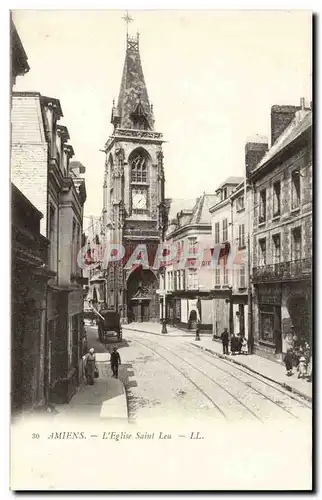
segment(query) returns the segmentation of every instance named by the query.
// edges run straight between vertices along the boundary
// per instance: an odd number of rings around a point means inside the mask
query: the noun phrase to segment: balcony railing
[[[310,258],[293,261],[289,261],[280,263],[257,267],[253,268],[252,278],[254,282],[291,281],[301,279],[308,279],[311,275],[312,259]]]

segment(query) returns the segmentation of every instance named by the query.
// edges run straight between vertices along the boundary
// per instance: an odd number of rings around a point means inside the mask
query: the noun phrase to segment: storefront
[[[282,329],[281,314],[282,300],[281,285],[277,284],[278,285],[264,286],[259,285],[257,288],[257,303],[258,313],[257,317],[258,331],[258,336],[255,346],[256,351],[260,351],[261,354],[271,358],[281,360],[282,358]]]

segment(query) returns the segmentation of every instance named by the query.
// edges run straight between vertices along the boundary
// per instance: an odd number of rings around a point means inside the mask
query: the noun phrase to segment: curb
[[[230,358],[225,355],[219,353],[208,348],[192,343],[191,345],[195,346],[195,347],[210,353],[222,359],[224,359],[230,362],[243,367],[251,372],[261,376],[261,377],[266,379],[281,386],[285,389],[305,399],[310,402],[312,402],[312,397],[285,383],[286,382],[281,382],[274,379],[257,371],[253,369],[241,362]]]
[[[166,334],[158,333],[145,330],[143,330],[136,328],[127,328],[123,326],[123,328],[124,330],[133,331],[155,335],[164,337],[168,336],[177,337],[187,337],[191,338],[193,334],[187,334],[171,335],[171,331]]]

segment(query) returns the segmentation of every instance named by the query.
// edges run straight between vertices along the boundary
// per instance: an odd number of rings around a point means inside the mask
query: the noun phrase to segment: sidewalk
[[[248,369],[248,370],[261,376],[304,398],[309,401],[312,401],[312,383],[297,378],[297,373],[294,369],[294,375],[288,378],[284,365],[254,354],[250,355],[243,355],[227,356],[222,354],[222,345],[220,340],[212,340],[212,335],[205,333],[200,334],[201,341],[195,341],[195,332],[188,333],[167,325],[167,330],[168,334],[161,334],[162,325],[157,323],[132,323],[123,327],[125,329],[144,332],[165,337],[189,337],[192,344],[201,349],[211,353],[219,357]]]
[[[130,330],[148,333],[155,335],[174,337],[187,337],[191,338],[191,339],[195,337],[195,331],[193,330],[189,331],[181,330],[177,328],[167,324],[166,329],[167,327],[167,334],[161,334],[162,328],[162,323],[138,323],[132,322],[134,323],[127,324],[122,327],[125,330]],[[207,337],[211,337],[212,333],[206,334],[201,334]]]
[[[78,390],[69,403],[60,405],[56,405],[55,409],[59,412],[54,419],[75,418],[87,418],[121,419],[128,419],[126,395],[123,383],[118,379],[112,379],[108,362],[109,358],[109,353],[97,353],[96,356],[99,373],[99,378],[95,382],[93,386],[82,383]]]
[[[250,355],[222,355],[222,345],[220,341],[214,341],[210,338],[206,338],[201,335],[201,341],[192,340],[192,344],[201,349],[216,355],[217,356],[231,362],[244,367],[253,372],[269,380],[282,386],[286,389],[312,402],[312,383],[308,383],[305,379],[298,379],[295,369],[292,377],[288,377],[286,374],[286,370],[284,365],[254,354]]]

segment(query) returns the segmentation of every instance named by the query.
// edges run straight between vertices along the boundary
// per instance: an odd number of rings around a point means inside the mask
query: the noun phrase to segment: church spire
[[[139,34],[135,37],[130,37],[127,32],[126,40],[127,44],[125,60],[117,106],[113,106],[112,118],[112,122],[116,128],[139,129],[154,130],[154,121],[153,112],[151,108],[141,63],[139,48]]]

